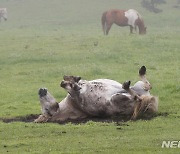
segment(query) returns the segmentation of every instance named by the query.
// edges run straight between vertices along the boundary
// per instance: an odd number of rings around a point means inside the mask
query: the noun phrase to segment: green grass
[[[7,7],[8,11],[8,22],[0,22],[0,109],[1,107],[0,117],[5,118],[11,118],[17,116],[23,116],[31,114],[40,114],[40,107],[37,92],[40,87],[47,87],[52,94],[60,101],[66,96],[66,92],[58,86],[64,75],[78,75],[85,79],[90,80],[100,78],[108,78],[123,82],[130,79],[134,84],[138,79],[137,73],[140,66],[145,65],[147,68],[148,78],[153,85],[152,94],[159,97],[159,113],[168,113],[168,116],[160,116],[148,121],[141,120],[134,122],[130,121],[119,127],[114,123],[103,123],[89,122],[85,124],[76,125],[72,124],[62,125],[49,123],[43,124],[39,124],[19,122],[7,123],[0,122],[0,153],[99,153],[179,153],[179,149],[161,149],[162,140],[180,140],[179,124],[180,113],[179,109],[180,91],[180,22],[179,18],[180,10],[171,8],[175,0],[160,6],[164,11],[160,14],[153,14],[141,8],[140,1],[106,0],[33,0],[24,1],[16,0],[10,1],[4,0],[0,0],[1,7]],[[145,36],[133,35],[129,35],[129,27],[122,28],[114,25],[111,30],[109,36],[104,36],[102,32],[100,20],[102,12],[111,8],[133,8],[138,10],[143,16],[149,32]]]

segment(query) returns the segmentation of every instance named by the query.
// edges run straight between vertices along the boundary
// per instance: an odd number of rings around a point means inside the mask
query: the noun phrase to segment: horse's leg
[[[139,69],[139,75],[141,79],[142,82],[143,80],[144,84],[144,90],[149,91],[151,88],[152,90],[152,87],[148,80],[146,78],[146,68],[147,67],[143,66]]]
[[[58,104],[53,96],[48,92],[46,88],[40,88],[38,93],[39,95],[39,99],[40,101],[42,114],[36,119],[35,118],[34,122],[47,122],[52,115],[56,113],[59,108],[59,104]]]
[[[135,102],[135,104],[133,114],[131,118],[133,120],[135,120],[141,111],[142,109],[141,105],[142,99],[143,98],[141,98],[137,95],[135,91],[130,88],[130,83],[132,82],[129,81],[127,81],[123,83],[123,87],[132,97],[133,95],[133,98]]]
[[[133,28],[130,24],[130,34],[134,33],[133,32]]]
[[[103,19],[102,21],[102,29],[105,36],[106,34],[106,23]]]
[[[106,35],[108,35],[110,28],[111,30],[112,23],[106,23]]]
[[[130,83],[132,82],[128,81],[125,81],[127,82],[124,82],[122,86],[124,90],[125,89],[132,97],[133,95],[134,100],[138,100],[141,101],[141,99],[136,93],[133,89],[130,88]]]
[[[123,95],[119,93],[115,94],[111,97],[111,102],[118,104],[129,101],[131,99],[127,96]]]
[[[134,28],[135,30],[137,33],[137,26],[136,24]]]
[[[113,112],[116,112],[118,114],[126,115],[127,118],[131,118],[128,116],[132,116],[132,115],[134,111],[134,105],[135,101],[128,95],[127,96],[123,94],[119,93],[115,94],[114,94],[111,99],[110,101],[112,105],[113,109]]]
[[[106,34],[106,22],[103,26],[103,32],[105,36]]]
[[[130,25],[130,34],[133,34],[133,31],[134,27]]]

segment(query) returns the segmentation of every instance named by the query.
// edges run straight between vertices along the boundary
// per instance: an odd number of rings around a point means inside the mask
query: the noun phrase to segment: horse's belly
[[[122,84],[121,84],[118,82],[113,80],[107,79],[96,79],[98,80],[86,81],[81,81],[80,80],[79,85],[81,88],[80,92],[81,94],[85,93],[89,95],[90,94],[101,96],[106,98],[107,99],[108,99],[113,95],[117,93],[119,93],[125,89],[122,88]]]
[[[120,22],[115,22],[115,24],[122,27],[126,26],[130,26],[129,25],[128,23]]]
[[[89,81],[82,85],[84,86],[80,87],[82,88],[80,91],[80,96],[82,100],[83,101],[79,103],[82,105],[80,105],[82,109],[86,112],[91,115],[98,116],[102,114],[105,115],[110,115],[113,113],[111,112],[116,112],[116,108],[114,104],[111,101],[112,96],[115,94],[119,93],[123,90],[121,84],[115,81],[106,79],[96,79],[98,80]]]
[[[128,26],[128,18],[124,16],[118,14],[115,20],[114,21],[115,24],[122,27],[127,26]]]
[[[130,95],[127,94],[127,96],[122,94],[118,93],[115,94],[110,97],[107,97],[106,92],[104,95],[97,93],[94,93],[90,94],[84,95],[84,97],[82,97],[82,107],[83,111],[84,111],[90,115],[95,116],[110,116],[120,114],[131,114],[132,112],[133,107],[133,103],[130,98]],[[122,95],[127,98],[125,99],[121,99],[117,101],[116,102],[112,100],[112,97],[117,94]]]

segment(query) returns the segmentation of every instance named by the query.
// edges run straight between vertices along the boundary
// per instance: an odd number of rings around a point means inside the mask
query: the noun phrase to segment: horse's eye
[[[72,89],[73,86],[70,82],[70,86]]]

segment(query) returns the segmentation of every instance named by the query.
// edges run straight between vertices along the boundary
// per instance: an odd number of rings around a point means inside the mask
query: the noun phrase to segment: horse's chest
[[[134,27],[135,26],[135,22],[138,18],[138,16],[136,12],[132,11],[126,11],[125,14],[125,16],[128,20],[128,24]]]

